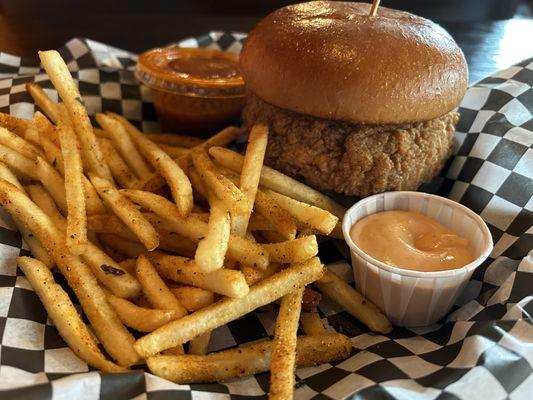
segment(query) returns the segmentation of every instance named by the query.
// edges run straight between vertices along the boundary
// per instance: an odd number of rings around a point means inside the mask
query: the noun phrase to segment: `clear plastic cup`
[[[489,229],[481,217],[463,205],[442,197],[425,193],[403,191],[405,192],[388,192],[368,197],[358,202],[347,211],[344,217],[342,226],[344,238],[350,249],[356,288],[366,297],[376,304],[386,314],[393,324],[398,326],[415,327],[430,325],[445,316],[467,284],[474,271],[491,253],[493,246],[492,238]],[[442,271],[426,272],[397,268],[375,259],[363,252],[350,238],[350,229],[359,220],[371,214],[391,210],[401,210],[412,211],[427,215],[457,234],[470,240],[469,249],[475,257],[474,261],[460,268]]]

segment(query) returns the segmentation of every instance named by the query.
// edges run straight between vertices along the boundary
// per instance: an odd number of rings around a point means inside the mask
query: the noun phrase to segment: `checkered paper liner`
[[[441,176],[420,189],[439,194],[460,202],[478,213],[489,225],[495,244],[491,257],[478,269],[450,314],[437,325],[422,329],[395,328],[390,335],[373,334],[359,322],[326,299],[320,303],[322,322],[352,337],[353,351],[347,360],[297,370],[296,398],[463,399],[532,399],[533,389],[533,206],[533,58],[482,80],[469,89],[459,110],[461,117],[457,130],[455,151]],[[72,353],[60,337],[15,261],[17,256],[28,252],[6,214],[0,209],[0,398],[35,399],[212,399],[266,397],[269,384],[268,373],[218,384],[177,385],[143,371],[121,374],[102,374],[89,368]],[[76,78],[90,114],[102,111],[113,111],[123,115],[148,132],[158,129],[149,91],[136,82],[131,70],[136,58],[134,54],[86,39],[73,39],[60,50]],[[37,81],[54,100],[57,94],[36,59],[28,60],[0,53],[0,111],[30,118],[36,108],[24,88],[26,82]],[[213,334],[209,350],[214,351],[272,336],[276,312],[255,312],[218,329]],[[343,242],[327,240],[320,244],[320,258],[348,281],[353,282],[347,249]],[[204,36],[178,42],[183,47],[211,47],[238,52],[246,35],[237,33],[211,32]],[[63,278],[56,273],[56,279],[72,295]]]

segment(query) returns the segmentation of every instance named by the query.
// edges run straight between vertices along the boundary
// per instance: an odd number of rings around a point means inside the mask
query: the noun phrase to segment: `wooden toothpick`
[[[376,16],[377,11],[380,3],[380,0],[373,0],[372,6],[369,15],[372,17]]]

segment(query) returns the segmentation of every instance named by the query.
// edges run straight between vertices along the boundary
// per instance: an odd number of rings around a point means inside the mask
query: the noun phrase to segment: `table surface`
[[[188,36],[201,34],[214,29],[248,32],[257,22],[257,17],[238,15],[233,16],[201,15],[181,15],[174,13],[137,14],[88,15],[83,18],[71,18],[60,14],[46,18],[10,17],[0,14],[0,50],[24,57],[34,57],[37,50],[55,48],[59,47],[72,37],[86,37],[135,52],[171,42]],[[512,19],[508,20],[470,23],[447,23],[443,24],[464,51],[470,69],[470,82],[474,82],[494,72],[527,58],[533,57],[533,19]]]

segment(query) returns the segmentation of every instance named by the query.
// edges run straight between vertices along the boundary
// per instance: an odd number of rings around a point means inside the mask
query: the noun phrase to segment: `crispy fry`
[[[191,150],[187,148],[175,146],[171,146],[162,144],[157,144],[160,148],[172,158],[174,159],[178,159],[187,155],[188,155]]]
[[[273,275],[281,270],[282,264],[276,263],[271,262],[265,270],[259,270],[245,266],[240,265],[241,270],[245,277],[246,282],[250,286],[254,285],[260,281],[264,279]]]
[[[33,160],[26,157],[19,153],[19,152],[1,144],[0,145],[0,161],[4,163],[12,170],[17,173],[21,174],[25,177],[29,177],[33,179],[37,179],[37,176],[35,172],[35,164]]]
[[[50,268],[55,264],[51,257],[36,237],[22,224],[20,220],[13,218],[15,225],[19,231],[24,241],[28,246],[33,256]],[[5,180],[12,184],[22,191],[25,191],[15,175],[12,173],[6,165],[0,162],[0,178]]]
[[[205,356],[189,355],[168,356],[164,355],[149,357],[146,361],[151,372],[164,378],[180,384],[186,384],[196,382],[215,382],[238,378],[269,370],[273,343],[270,339],[260,342],[241,346],[237,348],[215,353],[211,353]],[[347,358],[350,353],[352,345],[348,337],[338,333],[326,333],[322,335],[306,336],[299,336],[297,342],[297,356],[296,363],[298,367],[310,366]]]
[[[123,323],[127,326],[141,332],[150,332],[175,319],[179,318],[183,315],[179,310],[173,309],[152,309],[140,307],[129,301],[114,295],[106,292],[107,300],[112,306]]]
[[[172,133],[145,133],[146,136],[151,140],[156,143],[171,146],[177,146],[187,148],[191,148],[201,144],[204,142],[202,139],[195,137],[183,135]]]
[[[207,332],[193,339],[189,343],[189,349],[188,354],[197,355],[206,355],[208,351],[211,336],[211,332]]]
[[[143,254],[137,259],[136,275],[141,284],[142,290],[144,295],[152,306],[161,309],[169,309],[176,310],[180,316],[186,315],[187,311],[173,294],[158,274],[156,270],[147,258]]]
[[[210,331],[228,322],[240,317],[257,308],[267,304],[285,295],[296,288],[306,285],[320,278],[323,272],[323,266],[317,258],[313,258],[304,263],[292,265],[288,268],[268,278],[252,287],[246,296],[239,298],[226,298],[194,313],[172,322],[137,340],[135,348],[140,355],[144,357],[151,356],[163,350],[188,341],[202,334]]]
[[[194,149],[192,152],[192,159],[196,172],[199,174],[208,190],[211,190],[225,205],[230,211],[232,218],[240,216],[246,213],[247,207],[247,201],[243,194],[237,186],[221,173],[217,171],[214,165],[207,154],[204,149]]]
[[[243,297],[249,292],[249,288],[241,272],[229,269],[220,269],[205,273],[195,266],[194,260],[182,257],[167,255],[155,252],[149,255],[157,271],[162,277],[181,283],[212,291],[230,297]]]
[[[263,246],[268,250],[270,261],[280,263],[289,263],[302,262],[314,256],[318,253],[318,244],[316,240],[316,236],[312,235],[278,243],[263,244]]]
[[[120,297],[137,297],[141,290],[139,282],[126,270],[125,270],[103,251],[92,243],[88,241],[87,246],[87,250],[82,256],[83,260],[87,262],[98,281],[100,282],[115,294]],[[67,223],[64,217],[60,213],[50,195],[39,185],[31,185],[27,187],[32,201],[47,214],[47,215],[60,230],[64,232],[67,228]]]
[[[285,240],[290,240],[296,237],[297,226],[293,217],[285,210],[276,203],[271,197],[260,190],[258,190],[256,194],[255,203],[255,211],[260,214],[273,226],[275,231],[280,233]]]
[[[195,265],[200,271],[207,272],[213,271],[222,268],[227,250],[230,236],[231,225],[229,212],[225,205],[218,199],[212,199],[209,221],[206,235],[198,244],[195,255]]]
[[[327,235],[331,233],[340,220],[337,217],[328,211],[322,209],[306,203],[295,200],[287,196],[278,193],[271,190],[267,190],[267,194],[280,206],[300,222],[313,229]]]
[[[27,128],[30,126],[31,121],[8,114],[0,113],[0,126],[5,128],[17,134],[18,136],[23,137]]]
[[[58,131],[64,165],[65,179],[64,177],[67,208],[67,226],[66,230],[67,246],[70,252],[77,255],[84,253],[87,247],[87,219],[85,189],[83,183],[83,170],[79,145],[78,141],[71,127],[64,124],[60,124]]]
[[[176,287],[170,287],[170,289],[174,295],[175,295],[184,307],[189,311],[195,311],[207,306],[214,302],[214,295],[212,291],[190,286],[178,286]]]
[[[152,171],[137,149],[126,129],[119,121],[99,112],[96,116],[97,121],[111,138],[121,156],[137,177],[144,178],[151,175]]]
[[[145,253],[145,247],[141,243],[128,240],[121,237],[113,234],[99,233],[98,238],[101,243],[119,253],[129,258],[137,258],[141,254]]]
[[[323,279],[315,283],[315,286],[324,294],[338,304],[350,314],[362,322],[372,330],[377,332],[388,333],[392,330],[392,326],[389,321],[374,304],[360,294],[351,286],[339,277],[330,269],[326,269]]]
[[[113,211],[131,230],[139,239],[149,251],[154,250],[159,245],[159,235],[151,224],[144,218],[142,214],[126,197],[122,196],[112,183],[94,175],[90,174],[90,178],[91,182],[104,201]]]
[[[77,87],[65,63],[57,51],[41,51],[38,53],[41,61],[53,84],[63,101],[74,129],[80,142],[84,161],[88,166],[90,171],[105,179],[112,180],[112,175],[103,157],[82,99]]]
[[[26,85],[26,89],[33,99],[36,104],[46,115],[49,119],[55,123],[59,122],[59,114],[57,108],[57,103],[52,100],[38,84],[29,81]]]
[[[207,224],[193,217],[183,218],[177,213],[174,204],[160,196],[147,192],[132,190],[122,190],[121,192],[133,201],[141,206],[150,210],[162,218],[173,231],[194,241],[198,241],[207,234]],[[227,256],[248,266],[261,269],[265,269],[268,264],[268,256],[263,246],[246,239],[231,235],[228,244]]]
[[[268,188],[297,200],[307,203],[326,210],[330,212],[339,218],[342,218],[345,212],[345,208],[338,204],[328,197],[298,181],[264,165],[261,172],[260,185]],[[210,155],[219,163],[223,166],[239,173],[241,172],[244,160],[243,156],[229,149],[218,147],[212,147],[209,151]]]
[[[234,225],[234,233],[240,236],[244,236],[246,232],[250,216],[255,202],[257,189],[259,184],[260,174],[264,159],[267,144],[268,134],[268,128],[264,125],[255,125],[251,130],[249,137],[241,174],[240,178],[239,187],[243,193],[247,200],[247,209],[245,213],[237,219]]]
[[[292,399],[294,395],[294,389],[295,379],[294,374],[296,362],[297,333],[303,295],[304,287],[300,287],[282,298],[281,304],[278,316],[276,320],[275,331],[272,349],[270,375],[270,388],[269,399]]]
[[[31,160],[35,159],[39,156],[43,155],[41,151],[35,146],[21,137],[12,132],[5,128],[0,127],[0,144],[10,148],[19,153],[25,157]]]
[[[40,112],[36,111],[31,122],[39,133],[39,144],[40,142],[40,138],[43,136],[47,137],[50,140],[57,146],[59,146],[59,139],[55,130],[54,126],[47,117]]]
[[[107,211],[103,203],[92,185],[85,175],[81,176],[86,202],[86,211],[88,215],[101,214]],[[41,144],[45,152],[47,160],[62,174],[64,174],[64,163],[60,148],[47,138],[45,137],[41,137]]]
[[[64,181],[60,174],[49,164],[45,160],[38,156],[36,163],[36,173],[38,178],[46,189],[50,194],[61,211],[65,216],[67,213],[67,206]]]
[[[300,316],[300,320],[301,328],[305,335],[316,335],[325,334],[326,330],[323,324],[317,311],[313,311],[307,312],[302,312]]]
[[[114,147],[109,139],[101,138],[100,137],[99,142],[103,155],[109,166],[113,176],[120,186],[127,188],[131,188],[137,185],[139,181],[135,175],[131,171],[128,166]]]
[[[66,245],[64,237],[48,216],[29,199],[26,195],[13,185],[4,180],[0,180],[0,201],[9,213],[17,218],[33,232],[52,256],[62,274],[63,274],[74,291],[92,326],[107,352],[121,365],[130,365],[138,361],[138,356],[132,346],[133,337],[120,322],[118,318],[105,299],[105,295],[87,266],[78,256],[72,255],[65,251]]]
[[[67,293],[55,282],[52,274],[46,266],[40,262],[29,257],[17,257],[18,265],[22,270],[43,304],[48,314],[62,337],[75,354],[88,364],[105,372],[118,372],[125,371],[125,369],[107,360],[98,348],[91,334],[83,322]]]
[[[153,142],[147,138],[134,126],[125,119],[115,114],[110,115],[123,124],[129,134],[137,144],[142,153],[165,179],[169,186],[174,200],[181,216],[186,216],[191,212],[193,205],[192,187],[188,178],[180,166]]]

